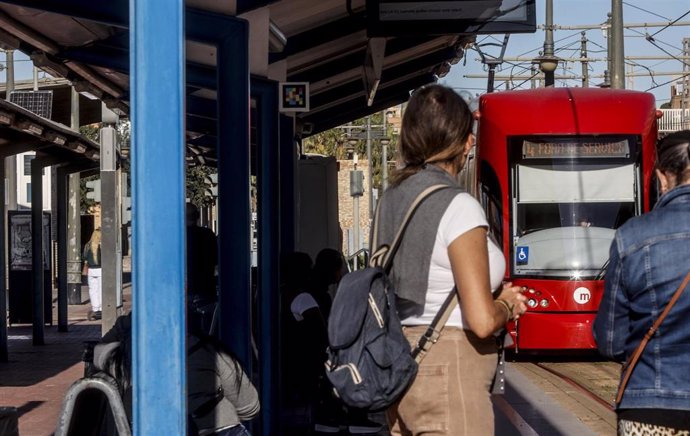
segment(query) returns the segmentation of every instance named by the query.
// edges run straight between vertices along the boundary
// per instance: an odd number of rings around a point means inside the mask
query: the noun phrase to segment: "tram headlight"
[[[536,308],[538,304],[536,299],[532,298],[530,298],[527,302],[527,306],[531,308]]]
[[[549,301],[546,299],[542,299],[539,303],[539,305],[543,308],[547,308],[549,305]]]

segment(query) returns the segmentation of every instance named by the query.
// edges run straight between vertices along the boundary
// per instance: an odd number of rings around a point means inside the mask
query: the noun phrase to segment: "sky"
[[[648,56],[679,57],[682,53],[682,41],[684,37],[690,38],[690,26],[672,26],[667,28],[657,27],[624,29],[624,56]],[[623,0],[623,19],[626,24],[671,22],[686,14],[677,22],[690,22],[690,0]],[[669,100],[671,83],[661,85],[681,76],[661,75],[650,80],[649,69],[655,73],[670,72],[683,73],[683,61],[657,59],[645,60],[635,59],[626,62],[626,75],[630,70],[629,63],[633,63],[632,72],[647,75],[632,77],[632,88],[627,80],[625,88],[653,92],[659,105]],[[554,0],[553,13],[553,24],[562,26],[597,25],[605,22],[611,9],[611,0]],[[452,87],[459,91],[467,91],[474,95],[486,92],[487,78],[476,79],[463,77],[469,74],[487,74],[477,51],[468,49],[465,56],[440,82]],[[536,57],[543,48],[544,31],[539,28],[535,34],[511,34],[504,57]],[[580,58],[581,30],[554,30],[555,55],[564,58]],[[523,76],[522,80],[515,77],[510,87],[530,88],[530,64],[527,60],[505,62],[496,71],[496,76]],[[586,30],[588,57],[605,58],[607,42],[601,29]],[[581,76],[582,68],[580,62],[561,63],[556,74],[562,74],[567,67],[566,74]],[[536,0],[536,25],[544,25],[546,0]],[[590,63],[589,69],[590,75],[602,75],[607,66],[605,61]],[[477,42],[503,42],[503,35],[477,35]],[[556,86],[581,86],[581,79],[573,80],[556,80]],[[487,47],[483,50],[490,55],[497,56],[500,52],[499,47]],[[602,83],[602,77],[590,77],[590,86]],[[505,81],[495,81],[495,88],[506,89]],[[656,46],[645,39],[645,33],[653,35]]]

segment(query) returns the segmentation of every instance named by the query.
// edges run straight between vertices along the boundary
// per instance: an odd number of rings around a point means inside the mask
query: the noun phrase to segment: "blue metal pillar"
[[[294,179],[296,162],[299,157],[295,140],[294,121],[292,117],[281,115],[280,118],[279,170],[280,188],[280,238],[281,242],[280,249],[280,253],[288,253],[294,251],[295,247],[294,189],[295,189]]]
[[[165,435],[182,435],[186,434],[185,319],[185,299],[184,284],[185,262],[184,215],[184,82],[185,48],[183,0],[130,0],[130,43],[132,131],[133,297],[132,367],[133,379],[133,434],[144,436]]]
[[[258,117],[257,122],[257,149],[258,245],[258,282],[257,291],[259,348],[260,382],[259,388],[262,406],[261,435],[278,435],[280,413],[279,408],[280,390],[279,375],[280,326],[279,309],[280,305],[279,260],[280,241],[279,222],[280,217],[279,184],[279,124],[278,101],[278,82],[252,78],[251,85],[251,94],[256,101]]]
[[[235,31],[217,43],[218,117],[218,149],[219,239],[220,317],[219,332],[221,340],[232,349],[247,372],[252,374],[251,321],[251,283],[250,279],[251,259],[250,253],[251,235],[249,132],[249,77],[248,24],[238,19],[234,26]]]

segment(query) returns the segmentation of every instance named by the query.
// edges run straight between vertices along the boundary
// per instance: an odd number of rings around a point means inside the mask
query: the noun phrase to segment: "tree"
[[[353,158],[347,151],[351,146],[348,141],[347,130],[340,126],[311,136],[303,140],[303,149],[305,153],[312,153],[335,157],[339,161]],[[372,186],[380,191],[382,184],[382,167],[381,162],[382,154],[382,146],[378,139],[372,139],[371,144],[372,164]],[[390,125],[388,124],[384,135],[390,139],[387,149],[387,158],[389,162],[394,161],[396,154],[398,135],[393,133]],[[355,142],[353,151],[366,160],[366,140],[360,139]],[[357,126],[359,133],[366,132],[367,117],[352,121],[348,126]],[[377,112],[371,115],[371,125],[380,127],[383,123],[384,112]]]
[[[190,202],[200,208],[211,205],[215,199],[207,194],[212,186],[210,178],[211,173],[215,173],[215,169],[208,166],[200,165],[195,166],[187,166],[186,173],[186,194]]]

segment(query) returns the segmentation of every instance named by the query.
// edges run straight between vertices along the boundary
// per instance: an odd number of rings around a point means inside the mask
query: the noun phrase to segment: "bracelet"
[[[493,301],[500,303],[502,307],[506,309],[508,317],[508,321],[514,320],[513,319],[513,309],[509,303],[503,299],[499,298]]]

